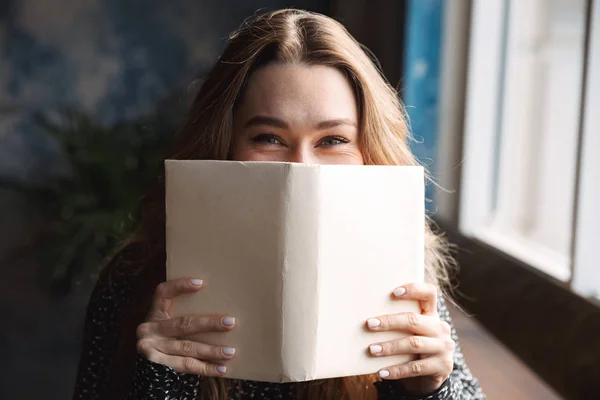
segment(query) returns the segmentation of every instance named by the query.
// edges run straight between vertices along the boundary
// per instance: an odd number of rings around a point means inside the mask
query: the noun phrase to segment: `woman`
[[[368,350],[374,358],[394,354],[416,354],[416,360],[403,365],[391,365],[369,376],[351,377],[290,384],[274,384],[224,379],[227,375],[227,361],[235,357],[235,349],[182,340],[183,336],[202,331],[226,331],[235,329],[235,315],[194,315],[172,319],[169,314],[172,298],[201,290],[206,283],[199,276],[165,282],[164,180],[161,175],[156,186],[143,200],[141,222],[137,232],[102,271],[89,305],[85,333],[85,343],[74,398],[189,399],[265,398],[402,399],[483,399],[483,394],[463,361],[444,301],[437,288],[446,283],[444,243],[426,226],[426,284],[415,283],[396,288],[392,295],[399,299],[412,299],[420,302],[422,313],[375,316],[364,323],[371,331],[400,330],[410,334],[406,339],[383,343],[373,343]],[[282,10],[255,17],[230,36],[228,46],[207,78],[193,104],[187,122],[176,138],[169,159],[219,159],[302,162],[320,164],[366,164],[413,165],[417,163],[408,146],[409,133],[403,110],[392,87],[388,84],[367,54],[339,23],[322,15],[296,10]]]

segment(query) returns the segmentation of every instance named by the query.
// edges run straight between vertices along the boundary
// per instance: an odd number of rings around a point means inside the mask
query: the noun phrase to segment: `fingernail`
[[[383,350],[381,345],[372,345],[369,347],[371,354],[377,354],[382,352],[382,350]]]
[[[227,368],[225,367],[227,366],[217,366],[216,368],[217,372],[222,374],[226,373]]]
[[[190,283],[195,286],[201,286],[203,284],[203,280],[201,279],[190,279]]]
[[[222,325],[228,327],[235,325],[235,318],[233,317],[223,317],[222,320]]]
[[[406,293],[406,289],[403,287],[401,287],[394,290],[393,293],[395,297],[399,297],[405,294]]]
[[[375,318],[372,318],[367,320],[367,324],[369,328],[375,328],[380,326],[381,322],[379,319]]]
[[[235,348],[228,347],[224,347],[223,349],[222,347],[222,353],[227,356],[231,356],[235,355]]]
[[[385,378],[389,376],[390,374],[391,373],[387,370],[384,369],[379,371],[379,375],[381,378]]]

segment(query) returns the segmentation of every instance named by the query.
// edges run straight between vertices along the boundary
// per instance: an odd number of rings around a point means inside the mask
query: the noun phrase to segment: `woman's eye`
[[[331,136],[323,139],[319,144],[326,147],[331,146],[335,146],[337,145],[349,143],[349,140],[345,138],[337,136]]]
[[[252,141],[256,143],[261,143],[271,145],[281,145],[282,143],[280,139],[275,135],[271,134],[260,134],[252,138]]]

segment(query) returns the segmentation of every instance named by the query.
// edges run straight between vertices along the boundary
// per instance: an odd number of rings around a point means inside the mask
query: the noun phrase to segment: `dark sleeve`
[[[452,329],[451,333],[452,337],[456,344],[453,370],[448,380],[446,380],[438,390],[426,396],[412,396],[405,391],[400,383],[392,380],[388,380],[376,383],[378,390],[378,398],[381,400],[485,400],[486,398],[477,380],[471,373],[466,363],[462,354],[456,331],[453,325],[443,297],[438,297],[438,312],[440,319],[449,323]]]
[[[188,400],[197,399],[197,395],[199,388],[199,377],[196,375],[178,373],[169,367],[149,361],[139,353],[137,357],[132,389],[127,397],[127,400],[157,399],[166,400]]]
[[[82,354],[80,360],[73,399],[90,400],[114,398],[110,388],[111,384],[125,376],[131,376],[130,382],[125,382],[125,386],[129,388],[127,398],[132,400],[143,399],[164,399],[175,400],[194,399],[198,390],[199,378],[193,375],[179,374],[165,366],[153,363],[138,355],[135,364],[114,366],[113,362],[119,343],[120,322],[126,307],[130,299],[135,276],[116,272],[109,274],[104,270],[100,275],[89,301],[85,322]],[[135,369],[132,371],[123,371],[124,368]]]

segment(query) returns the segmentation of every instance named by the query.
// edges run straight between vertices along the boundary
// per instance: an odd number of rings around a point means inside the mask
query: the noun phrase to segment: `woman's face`
[[[318,164],[364,164],[363,158],[359,144],[358,115],[357,107],[352,88],[343,74],[333,67],[278,64],[270,64],[258,70],[250,77],[243,97],[234,117],[234,141],[232,159],[239,161],[276,161]]]

